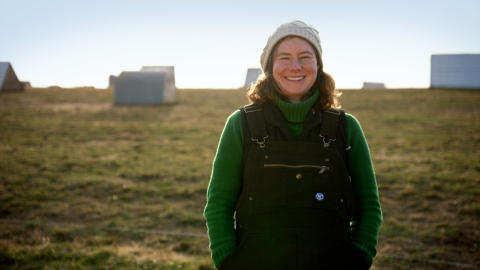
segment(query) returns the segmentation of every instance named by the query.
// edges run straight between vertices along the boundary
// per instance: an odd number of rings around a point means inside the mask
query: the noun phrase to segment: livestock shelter
[[[109,88],[113,88],[115,85],[115,81],[116,83],[117,76],[113,75],[110,75],[109,78]]]
[[[172,103],[176,102],[176,92],[173,75],[169,72],[153,72],[132,71],[128,72],[123,72],[115,79],[114,94],[114,104],[137,105],[152,105]]]
[[[24,91],[24,87],[23,83],[19,81],[10,63],[11,62],[0,62],[0,92],[17,92]]]
[[[480,89],[480,54],[440,54],[431,56],[431,82],[430,87],[435,88]]]
[[[143,66],[141,69],[142,72],[168,72],[172,74],[173,80],[173,84],[176,89],[175,79],[175,75],[174,66]]]
[[[263,73],[261,69],[259,68],[248,68],[245,82],[244,87],[249,87],[252,83],[255,84],[259,76]]]
[[[364,82],[363,85],[363,89],[385,89],[386,87],[384,83],[370,82]]]

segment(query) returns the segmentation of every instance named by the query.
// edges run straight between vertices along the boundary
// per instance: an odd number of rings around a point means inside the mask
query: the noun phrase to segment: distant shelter
[[[173,84],[176,89],[175,77],[175,73],[174,66],[143,66],[141,69],[142,72],[166,72],[171,73],[173,80]]]
[[[114,104],[139,105],[154,105],[175,103],[177,100],[177,96],[175,83],[174,68],[173,66],[143,66],[140,71],[132,71],[122,72],[118,77],[113,75],[109,76],[109,86],[114,88]]]
[[[122,72],[115,82],[114,91],[114,100],[115,104],[136,105],[155,105],[172,103],[176,103],[176,90],[175,88],[172,74],[168,72],[152,72],[132,71],[130,72]]]
[[[117,76],[113,75],[110,75],[109,78],[109,88],[113,88],[115,85],[115,81],[116,83]]]
[[[263,72],[260,68],[248,68],[245,82],[244,87],[249,87],[252,83],[255,84],[258,78]]]
[[[439,54],[431,56],[431,82],[430,87],[433,88],[472,89],[480,89],[480,54]]]
[[[371,82],[364,82],[363,85],[363,89],[386,89],[385,83]]]
[[[24,83],[20,82],[17,77],[14,71],[10,62],[0,62],[0,92],[19,92],[24,91]]]

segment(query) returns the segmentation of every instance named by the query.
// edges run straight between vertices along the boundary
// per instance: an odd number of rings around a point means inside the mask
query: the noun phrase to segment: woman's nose
[[[292,71],[297,71],[301,70],[301,64],[299,60],[300,59],[294,58],[291,64],[290,69]]]

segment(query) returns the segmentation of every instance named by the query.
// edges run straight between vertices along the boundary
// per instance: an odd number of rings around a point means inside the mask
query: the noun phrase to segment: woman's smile
[[[304,79],[305,77],[306,76],[303,76],[299,77],[285,77],[287,80],[292,81],[299,81]]]

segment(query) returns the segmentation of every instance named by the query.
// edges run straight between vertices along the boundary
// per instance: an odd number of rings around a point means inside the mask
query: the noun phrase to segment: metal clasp
[[[328,172],[329,168],[330,167],[323,166],[319,172],[321,174],[323,174],[325,171],[326,169]]]
[[[327,139],[330,141],[326,142],[325,139],[325,137],[320,134],[319,136],[323,138],[324,146],[325,147],[329,147],[329,146],[331,142],[337,140],[335,139]]]
[[[252,138],[252,141],[256,141],[260,146],[262,148],[266,147],[265,146],[266,138],[268,138],[268,134],[266,137],[263,137],[263,141],[258,141],[258,139]]]

